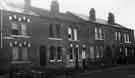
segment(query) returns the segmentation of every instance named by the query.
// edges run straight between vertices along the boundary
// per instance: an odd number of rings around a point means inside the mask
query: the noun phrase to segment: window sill
[[[127,41],[124,43],[131,43],[131,41]]]
[[[50,62],[62,62],[62,60],[50,60]]]
[[[73,62],[75,60],[71,60],[70,58],[69,62]]]
[[[15,38],[9,36],[5,36],[4,38],[3,36],[3,39],[12,40]]]
[[[105,40],[103,39],[94,39],[97,40]]]
[[[32,38],[30,36],[24,35],[11,35],[11,37],[22,38]]]
[[[29,61],[13,61],[10,63],[15,64],[19,64],[28,63],[32,63]]]
[[[61,38],[55,38],[50,37],[50,38],[47,39],[51,40],[64,40]]]
[[[69,38],[69,41],[72,41],[77,42],[81,40],[70,40]]]

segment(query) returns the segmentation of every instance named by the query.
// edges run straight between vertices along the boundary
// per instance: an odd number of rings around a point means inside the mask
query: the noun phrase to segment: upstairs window
[[[124,33],[124,39],[125,43],[129,43],[130,42],[130,38],[128,33]]]
[[[118,40],[118,34],[119,33],[115,32],[115,40]]]
[[[70,26],[68,29],[68,39],[71,40],[73,39],[72,32],[72,28]]]
[[[60,38],[60,31],[61,25],[60,24],[56,24],[56,29],[57,37]]]
[[[78,40],[78,31],[75,27],[73,30],[74,34],[74,40]]]
[[[19,32],[20,28],[18,24],[16,22],[12,22],[11,25],[11,34],[15,35],[19,35],[20,33]]]
[[[115,32],[115,40],[119,40],[120,42],[121,38],[121,32]]]
[[[122,33],[118,32],[118,39],[121,40],[121,34]]]
[[[51,37],[60,38],[61,34],[61,25],[59,24],[50,24],[49,27],[49,36]]]
[[[98,30],[96,26],[95,29],[95,39],[98,40]]]
[[[30,19],[25,16],[21,17],[20,17],[16,15],[12,15],[14,16],[9,16],[9,20],[11,21],[11,34],[14,35],[26,35],[27,33],[26,34],[27,30],[27,23],[30,23]]]
[[[25,23],[21,23],[21,35],[27,35],[27,28]]]
[[[95,40],[103,40],[104,38],[104,33],[102,29],[102,28],[95,27]]]
[[[79,29],[75,28],[68,27],[68,38],[69,40],[73,40],[77,41],[78,39],[78,30]]]
[[[50,24],[49,27],[49,33],[50,37],[54,37],[54,33],[52,32],[54,32],[53,29],[53,24]]]

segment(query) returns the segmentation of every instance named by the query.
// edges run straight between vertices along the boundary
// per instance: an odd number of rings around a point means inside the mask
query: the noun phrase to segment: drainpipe
[[[3,9],[2,7],[0,13],[1,11],[1,19],[0,17],[1,21],[1,45],[0,43],[2,49],[3,47]]]

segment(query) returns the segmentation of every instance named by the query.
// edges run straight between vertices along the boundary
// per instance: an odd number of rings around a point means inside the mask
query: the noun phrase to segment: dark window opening
[[[57,60],[61,60],[62,58],[62,47],[58,47],[57,50]]]
[[[11,33],[14,35],[19,35],[19,31],[20,30],[14,29],[13,28]]]
[[[55,59],[55,55],[56,49],[55,47],[50,47],[50,58],[48,59],[53,60]]]
[[[57,35],[58,39],[60,36],[60,24],[56,24],[56,30],[57,32],[56,31]]]
[[[53,24],[50,24],[49,27],[49,35],[50,37],[54,37],[53,30]]]
[[[73,48],[69,48],[69,59],[72,60],[73,58]]]

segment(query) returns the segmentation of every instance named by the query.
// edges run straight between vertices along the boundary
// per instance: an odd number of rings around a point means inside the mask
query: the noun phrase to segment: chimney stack
[[[51,5],[51,12],[55,14],[55,13],[59,13],[59,2],[56,0],[52,0]]]
[[[109,12],[108,17],[108,23],[110,24],[114,24],[115,22],[115,17],[113,13]]]
[[[30,7],[31,7],[31,0],[24,0],[24,12],[28,12]]]
[[[91,8],[90,12],[89,13],[89,20],[91,21],[95,21],[96,19],[96,13],[94,8]]]

